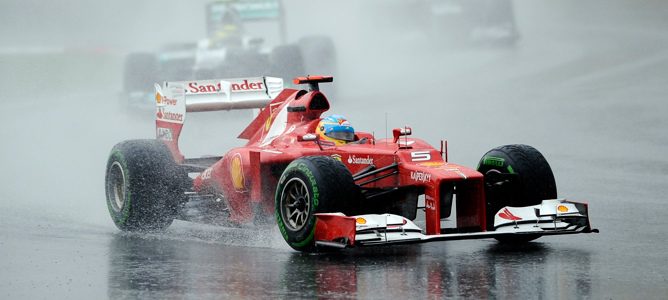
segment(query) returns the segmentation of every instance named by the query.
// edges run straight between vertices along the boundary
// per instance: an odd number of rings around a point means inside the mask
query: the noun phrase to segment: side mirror
[[[323,148],[320,142],[320,139],[318,135],[311,133],[307,134],[306,134],[300,137],[298,137],[298,141],[313,141],[316,143],[320,150],[323,150]]]
[[[314,134],[310,133],[308,134],[306,134],[298,138],[299,141],[314,141],[318,140],[318,136]]]
[[[412,134],[412,130],[411,127],[405,127],[403,128],[397,128],[393,129],[393,142],[396,144],[399,139],[400,136],[407,136]]]

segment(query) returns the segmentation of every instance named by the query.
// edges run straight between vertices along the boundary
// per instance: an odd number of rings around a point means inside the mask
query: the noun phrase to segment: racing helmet
[[[338,146],[354,141],[355,137],[354,129],[348,120],[344,116],[340,115],[332,115],[322,119],[319,123],[316,129],[316,134],[319,135],[321,140],[333,142]]]
[[[230,3],[214,3],[208,7],[209,37],[214,47],[229,46],[240,45],[243,32],[243,21],[238,10]]]

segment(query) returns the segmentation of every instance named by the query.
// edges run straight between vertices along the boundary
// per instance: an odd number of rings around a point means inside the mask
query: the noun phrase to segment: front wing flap
[[[316,214],[317,220],[315,237],[317,246],[342,248],[356,246],[367,246],[397,244],[420,243],[433,241],[490,238],[509,236],[528,235],[537,236],[599,232],[590,226],[588,215],[588,205],[563,199],[544,200],[538,205],[523,207],[504,207],[496,213],[494,223],[494,230],[482,232],[450,233],[431,235],[424,234],[422,229],[411,221],[401,216],[390,214],[370,214],[354,216],[346,216],[340,213],[332,213]]]

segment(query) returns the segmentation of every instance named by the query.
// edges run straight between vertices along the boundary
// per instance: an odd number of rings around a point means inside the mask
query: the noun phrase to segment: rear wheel
[[[358,188],[354,183],[350,172],[341,162],[330,157],[324,156],[313,156],[300,158],[290,163],[283,173],[279,181],[275,197],[275,213],[280,232],[288,244],[295,250],[307,252],[316,252],[315,237],[316,213],[333,212],[341,212],[348,215],[354,200],[358,199]]]
[[[478,171],[484,174],[486,199],[486,212],[488,230],[494,230],[494,216],[502,208],[506,206],[520,207],[540,204],[542,200],[557,198],[557,191],[554,176],[548,163],[541,153],[533,147],[526,145],[505,145],[493,149],[487,152],[481,159],[478,166]],[[527,235],[529,236],[497,238],[503,242],[524,242],[536,239],[540,235]]]
[[[162,230],[168,227],[176,216],[178,205],[185,200],[185,191],[189,182],[189,178],[186,172],[175,163],[168,148],[161,142],[157,140],[131,140],[119,143],[113,147],[107,163],[105,182],[107,204],[111,218],[118,228],[125,231]]]

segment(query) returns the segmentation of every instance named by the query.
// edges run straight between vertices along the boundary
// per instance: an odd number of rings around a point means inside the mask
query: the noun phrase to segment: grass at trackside
[[[112,91],[120,91],[122,58],[118,55],[105,53],[83,52],[64,52],[49,54],[8,54],[0,55],[0,98],[4,102],[17,97],[26,98],[52,95],[55,96],[86,92],[97,90]]]

